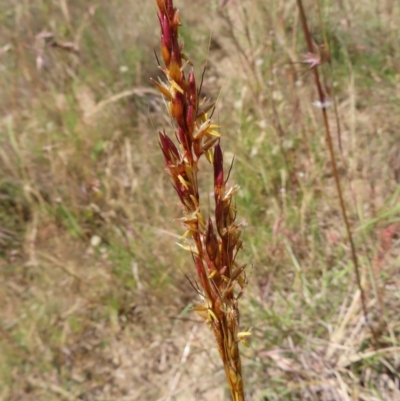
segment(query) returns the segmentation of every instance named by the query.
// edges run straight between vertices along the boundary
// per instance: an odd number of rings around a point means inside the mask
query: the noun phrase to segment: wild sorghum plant
[[[224,173],[223,153],[221,149],[219,127],[210,120],[215,106],[199,99],[200,90],[196,83],[194,71],[189,60],[183,52],[183,45],[179,42],[178,29],[181,24],[178,10],[174,8],[172,0],[157,0],[158,8],[158,16],[161,28],[161,50],[164,66],[160,66],[165,79],[158,82],[152,80],[167,101],[169,114],[175,128],[173,134],[174,140],[164,131],[159,133],[159,142],[164,156],[166,169],[183,207],[183,216],[181,220],[187,231],[183,234],[181,246],[192,254],[197,274],[197,290],[204,301],[193,308],[209,325],[214,333],[220,355],[223,362],[229,387],[234,401],[244,400],[239,343],[249,336],[250,332],[239,332],[239,316],[238,301],[246,286],[245,265],[239,265],[236,259],[242,244],[240,225],[237,221],[234,195],[238,190],[238,186],[227,187],[228,174]],[[215,208],[212,216],[205,215],[210,210],[207,192],[200,196],[199,181],[199,163],[203,156],[213,165],[214,191]]]

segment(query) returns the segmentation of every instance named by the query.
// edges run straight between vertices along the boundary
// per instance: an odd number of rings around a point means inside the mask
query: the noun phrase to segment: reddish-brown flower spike
[[[214,153],[214,188],[215,198],[223,196],[222,195],[222,190],[224,185],[223,162],[223,158],[222,151],[219,143],[215,146]]]
[[[198,90],[193,69],[186,68],[189,63],[184,63],[183,44],[179,42],[179,27],[181,23],[178,10],[173,7],[173,0],[157,0],[159,21],[161,29],[161,43],[162,57],[166,67],[162,69],[167,81],[163,83],[153,81],[167,101],[168,111],[173,122],[175,138],[170,139],[163,131],[159,133],[159,141],[165,160],[165,167],[183,207],[183,223],[192,245],[189,245],[196,267],[199,284],[205,299],[203,303],[195,308],[211,327],[214,333],[230,387],[233,401],[244,401],[240,357],[238,349],[239,336],[237,335],[239,323],[236,305],[233,301],[235,284],[239,283],[242,290],[246,284],[243,269],[238,267],[235,261],[237,252],[241,246],[239,226],[236,222],[236,209],[231,203],[236,188],[226,191],[226,177],[223,170],[223,155],[219,142],[219,134],[207,114],[214,105],[199,107]],[[204,155],[213,164],[215,203],[214,219],[203,215],[206,208],[200,201],[198,178],[198,160]]]

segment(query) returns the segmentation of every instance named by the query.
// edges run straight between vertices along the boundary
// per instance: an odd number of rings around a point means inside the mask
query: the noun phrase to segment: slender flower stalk
[[[330,57],[327,44],[324,45],[324,52],[321,58],[318,60],[313,53],[313,48],[311,36],[308,26],[307,19],[302,0],[297,0],[297,4],[300,14],[300,18],[309,53],[306,56],[305,62],[309,64],[314,76],[319,98],[318,104],[321,108],[325,130],[327,146],[329,151],[330,159],[332,167],[332,171],[335,182],[336,188],[338,194],[340,207],[350,247],[352,260],[355,272],[356,280],[361,296],[361,304],[365,320],[370,330],[375,347],[379,346],[379,338],[368,317],[368,312],[366,296],[362,283],[360,269],[358,261],[356,249],[350,224],[347,214],[339,176],[330,128],[327,110],[327,101],[322,86],[317,67],[322,63],[324,57],[330,64]],[[341,150],[341,140],[339,135],[339,147]],[[337,114],[335,119],[338,119]]]
[[[246,265],[239,265],[236,259],[238,251],[242,248],[241,230],[236,218],[236,211],[234,196],[239,186],[228,187],[227,182],[229,175],[224,173],[223,153],[221,149],[219,127],[210,119],[215,106],[199,99],[199,88],[196,84],[195,75],[190,62],[183,52],[183,45],[179,42],[178,29],[181,24],[178,10],[174,8],[172,0],[157,0],[159,21],[161,29],[161,50],[164,66],[160,66],[166,80],[153,81],[167,102],[169,114],[174,126],[174,141],[165,131],[159,132],[159,143],[165,159],[165,166],[183,208],[183,216],[181,220],[186,229],[180,245],[192,254],[196,270],[198,282],[196,288],[204,301],[194,308],[210,327],[214,333],[218,348],[225,370],[233,401],[244,401],[244,395],[239,343],[244,342],[251,332],[239,332],[239,315],[238,302],[247,284],[245,271]],[[205,217],[204,212],[209,210],[207,194],[201,199],[198,185],[199,161],[204,156],[213,166],[214,174],[214,197],[215,207],[213,215]]]

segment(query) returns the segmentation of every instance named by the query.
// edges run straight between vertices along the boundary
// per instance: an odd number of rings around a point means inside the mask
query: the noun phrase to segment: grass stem
[[[329,123],[326,102],[326,97],[321,84],[318,69],[318,65],[313,65],[311,69],[313,73],[321,107],[328,150],[332,167],[332,170],[339,199],[340,207],[351,250],[351,256],[354,267],[356,277],[357,285],[360,291],[362,308],[365,320],[370,330],[375,345],[378,345],[378,337],[369,320],[365,292],[362,285],[360,270],[358,262],[357,254],[347,213],[340,182],[337,165]],[[297,4],[299,10],[302,27],[306,42],[308,51],[311,56],[314,52],[311,36],[308,26],[307,20],[303,5],[302,0],[297,0]]]

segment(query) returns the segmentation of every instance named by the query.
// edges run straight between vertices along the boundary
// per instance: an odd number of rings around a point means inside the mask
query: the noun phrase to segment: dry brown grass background
[[[197,297],[184,275],[192,276],[192,259],[175,245],[183,231],[174,220],[181,211],[164,171],[155,130],[168,122],[163,104],[148,78],[159,74],[152,50],[159,47],[156,7],[151,1],[82,2],[70,0],[0,1],[0,306],[0,400],[164,400],[227,400],[224,373],[207,327],[189,310]],[[339,168],[368,300],[369,319],[380,336],[379,347],[374,346],[364,318],[332,176],[319,109],[312,104],[317,98],[308,67],[300,63],[306,50],[294,1],[231,1],[222,9],[216,1],[177,2],[184,22],[182,34],[187,54],[198,67],[208,61],[203,93],[219,101],[215,117],[222,128],[225,159],[236,156],[232,179],[242,187],[236,205],[246,225],[244,259],[252,266],[241,318],[242,326],[254,328],[250,349],[242,349],[246,391],[248,400],[399,400],[400,360],[399,200],[400,52],[400,3],[391,0],[321,1],[322,28],[315,0],[304,1],[315,42],[322,43],[323,27],[331,47],[333,78],[326,64],[320,67],[329,88],[336,93],[344,155],[337,150]],[[333,128],[336,123],[332,108],[328,109]]]

